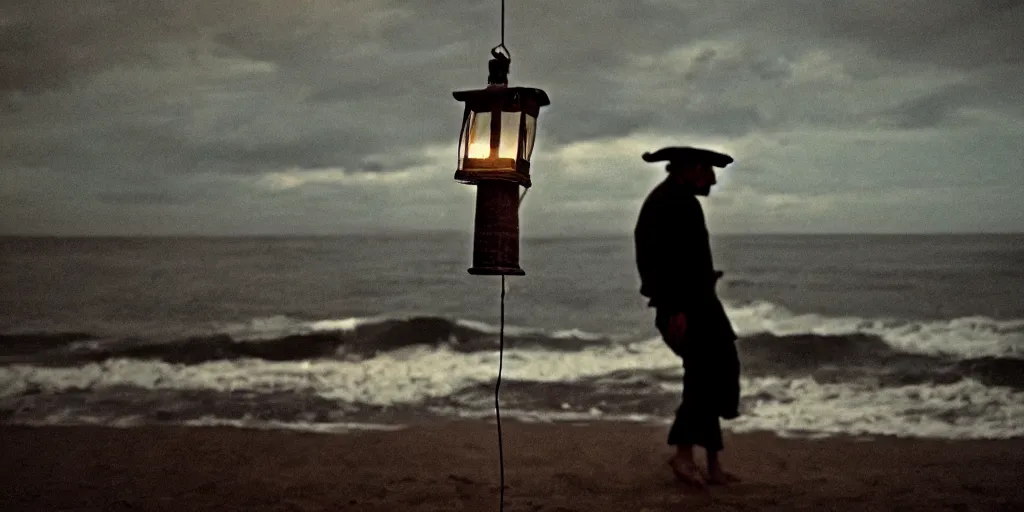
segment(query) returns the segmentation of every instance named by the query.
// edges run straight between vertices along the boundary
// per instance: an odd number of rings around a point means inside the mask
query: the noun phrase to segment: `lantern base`
[[[522,161],[520,165],[521,172],[514,169],[500,170],[457,170],[454,176],[454,180],[464,184],[473,185],[477,185],[482,182],[487,181],[501,181],[517,183],[525,188],[530,188],[532,185],[532,181],[529,175],[529,165],[522,166]]]
[[[518,267],[473,267],[468,269],[468,273],[474,275],[501,275],[524,276],[526,275],[525,271]]]

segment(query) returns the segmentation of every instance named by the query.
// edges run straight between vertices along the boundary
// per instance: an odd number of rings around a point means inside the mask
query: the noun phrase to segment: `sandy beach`
[[[0,511],[97,510],[244,511],[384,511],[499,510],[499,472],[494,422],[460,422],[416,426],[396,431],[361,431],[341,435],[225,428],[147,427],[125,429],[98,427],[3,427],[0,442],[2,456]],[[728,435],[725,459],[744,482],[703,492],[677,485],[664,462],[669,452],[662,427],[615,423],[583,425],[526,424],[503,422],[507,485],[505,510],[516,511],[820,510],[1024,510],[1024,441],[955,441],[878,438],[785,439],[769,434]]]

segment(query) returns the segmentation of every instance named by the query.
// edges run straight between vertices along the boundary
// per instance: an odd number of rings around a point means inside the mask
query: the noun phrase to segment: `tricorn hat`
[[[723,168],[734,161],[732,157],[728,155],[704,149],[689,147],[666,147],[652,153],[644,153],[642,157],[644,161],[649,162],[668,161],[672,164],[706,164],[715,167]]]

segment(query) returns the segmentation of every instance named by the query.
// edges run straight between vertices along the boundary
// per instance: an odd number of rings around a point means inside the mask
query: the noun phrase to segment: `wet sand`
[[[457,422],[410,427],[402,430],[325,434],[221,428],[145,427],[126,429],[95,427],[0,427],[0,510],[9,511],[350,511],[499,511],[499,473],[496,431],[493,422]],[[738,511],[911,510],[1024,510],[1024,440],[992,441],[952,441],[879,438],[868,441],[851,438],[787,439],[768,434],[727,435],[723,459],[744,482],[703,492],[676,483],[665,463],[670,450],[664,443],[665,428],[630,424],[546,425],[503,422],[506,471],[506,511],[594,512],[694,510]]]

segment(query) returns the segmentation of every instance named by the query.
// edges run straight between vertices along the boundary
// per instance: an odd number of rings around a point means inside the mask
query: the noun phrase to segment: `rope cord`
[[[503,340],[504,326],[506,285],[504,273],[501,277],[501,295],[499,335],[499,365],[495,388],[495,410],[497,427],[500,475],[500,494],[499,511],[504,512],[505,477],[502,434],[499,397],[503,364],[504,338]],[[501,42],[500,47],[505,50],[506,55],[510,54],[505,46],[505,0],[501,0]],[[520,205],[525,195],[525,190],[523,194],[519,199]]]
[[[499,400],[499,393],[501,382],[501,377],[503,362],[503,342],[504,320],[505,286],[505,275],[501,275],[501,317],[499,331],[499,366],[497,379],[495,389],[495,408],[497,424],[499,456],[500,468],[500,505],[499,510],[504,511],[504,497],[505,483],[502,435]]]

